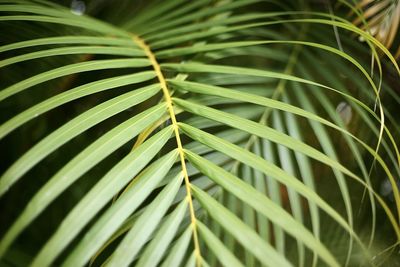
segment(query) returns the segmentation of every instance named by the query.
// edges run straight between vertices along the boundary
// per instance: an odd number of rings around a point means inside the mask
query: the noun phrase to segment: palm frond
[[[381,257],[397,248],[400,237],[400,196],[398,185],[400,162],[398,143],[400,124],[393,112],[400,102],[391,81],[386,79],[385,69],[390,69],[398,81],[400,70],[395,58],[388,49],[396,37],[395,30],[391,29],[385,39],[369,34],[361,24],[388,6],[389,0],[370,8],[366,0],[353,10],[366,9],[364,17],[352,22],[305,3],[282,4],[278,1],[243,0],[233,1],[155,1],[140,3],[131,15],[132,1],[122,1],[121,16],[111,10],[93,16],[77,14],[58,4],[40,0],[32,1],[0,1],[0,26],[4,37],[0,42],[0,71],[2,75],[0,98],[1,117],[0,138],[4,159],[0,184],[1,210],[5,220],[1,227],[0,262],[17,266],[93,266],[321,266],[339,266],[396,264],[397,256]],[[382,195],[378,188],[382,182],[390,182],[393,200]],[[379,70],[378,75],[372,75],[373,68],[366,59],[371,52]],[[349,112],[346,118],[336,109],[343,104]],[[354,35],[364,38],[366,45],[360,44]],[[336,42],[339,32],[342,40],[338,50]],[[109,14],[113,21],[101,20]]]

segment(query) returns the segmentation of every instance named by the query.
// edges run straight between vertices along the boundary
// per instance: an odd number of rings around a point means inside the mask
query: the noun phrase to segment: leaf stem
[[[201,266],[202,259],[201,255],[197,231],[196,219],[193,204],[191,190],[191,186],[189,178],[185,161],[185,157],[183,148],[179,132],[179,129],[175,114],[173,105],[170,93],[168,89],[166,81],[159,64],[154,54],[149,46],[145,42],[145,41],[138,36],[133,36],[133,40],[139,47],[143,49],[146,55],[150,61],[153,67],[160,84],[165,100],[167,104],[167,108],[171,119],[171,123],[173,127],[182,168],[182,171],[184,175],[185,186],[187,195],[186,197],[189,205],[189,209],[191,221],[191,225],[193,229],[194,252],[196,259],[196,265],[199,267]]]

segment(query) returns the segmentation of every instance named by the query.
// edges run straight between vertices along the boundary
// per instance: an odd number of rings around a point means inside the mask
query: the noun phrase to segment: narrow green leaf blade
[[[1,101],[15,94],[30,88],[41,83],[57,78],[65,76],[82,72],[98,70],[121,68],[145,67],[150,65],[150,62],[146,59],[136,58],[138,59],[123,59],[101,60],[95,60],[86,62],[82,62],[68,65],[46,71],[34,76],[16,83],[0,91],[0,101]],[[146,73],[150,74],[150,72],[140,72],[142,73]]]
[[[175,197],[182,182],[183,178],[183,173],[181,172],[175,177],[169,183],[159,194],[146,209],[123,239],[114,252],[108,264],[112,266],[119,266],[124,267],[129,265],[142,248],[161,220],[164,215],[167,211]]]
[[[192,185],[192,191],[195,197],[208,212],[210,216],[220,224],[231,234],[248,250],[252,253],[266,266],[292,266],[292,264],[279,254],[277,252],[271,245],[260,238],[250,227],[245,224],[231,212],[224,207],[202,190]]]
[[[165,176],[174,163],[178,155],[178,150],[174,150],[169,153],[151,165],[138,177],[134,181],[129,187],[129,189],[106,211],[89,231],[85,235],[65,261],[62,266],[65,267],[70,267],[82,266],[87,263],[92,255],[97,251],[128,217],[146,198],[156,187]],[[38,263],[38,267],[43,266]]]
[[[64,104],[82,97],[99,92],[127,85],[138,83],[149,80],[155,77],[155,73],[151,71],[148,71],[139,73],[99,80],[91,83],[82,85],[54,96],[31,107],[0,125],[0,140],[2,138],[14,130],[25,123],[50,110],[58,107]],[[8,97],[11,94],[7,94]]]
[[[56,48],[40,51],[25,54],[6,59],[0,61],[0,68],[13,64],[29,60],[37,59],[45,57],[54,56],[66,55],[77,54],[101,54],[119,56],[131,56],[129,57],[138,56],[144,56],[144,52],[137,48],[119,47],[92,46],[74,46],[72,47],[68,47]]]
[[[149,86],[147,87],[124,94],[101,104],[83,113],[67,123],[42,140],[17,160],[0,178],[0,196],[6,192],[10,186],[20,179],[28,170],[34,166],[41,160],[62,145],[81,133],[100,122],[120,112],[145,100],[156,94],[159,90],[159,86]],[[157,110],[156,114],[165,110],[165,105],[161,105],[164,107],[159,106],[155,109]]]
[[[340,266],[335,259],[322,243],[315,239],[315,237],[301,223],[297,221],[281,207],[277,205],[264,195],[259,192],[250,185],[226,171],[210,162],[203,159],[199,156],[189,151],[185,151],[188,158],[199,170],[220,185],[226,190],[232,193],[241,200],[252,207],[256,210],[261,213],[273,222],[283,228],[284,230],[300,240],[311,249],[316,251],[325,262],[330,266]]]
[[[204,224],[199,221],[198,220],[197,225],[198,229],[200,233],[208,247],[212,250],[222,264],[223,266],[230,267],[239,267],[243,266],[241,262],[233,255],[231,251],[229,251],[221,241],[214,235],[212,231],[207,228]]]
[[[12,50],[30,47],[35,46],[47,45],[60,44],[81,44],[102,45],[107,45],[128,46],[132,46],[132,39],[106,37],[89,36],[81,35],[83,36],[75,35],[77,36],[72,36],[65,36],[55,37],[41,38],[24,41],[13,43],[6,45],[0,46],[0,53]]]
[[[192,235],[192,226],[189,226],[177,241],[170,252],[169,252],[167,257],[164,261],[161,267],[180,266],[189,246]]]
[[[153,158],[165,144],[169,139],[173,131],[172,127],[168,127],[158,133],[142,144],[129,154],[110,170],[82,199],[65,218],[56,231],[45,244],[34,260],[34,264],[37,262],[43,264],[51,262],[79,233],[90,220],[109,202],[112,197],[120,192],[129,181],[139,173]],[[37,195],[31,202],[32,204],[36,200],[44,206],[46,202],[42,197],[42,201],[37,200],[41,198]],[[45,193],[49,190],[54,191],[59,191],[59,189],[53,189],[45,186],[47,190],[41,193]],[[142,127],[136,126],[134,131],[138,133]],[[20,218],[24,218],[23,213]],[[84,218],[80,214],[85,214]],[[18,222],[23,220],[19,219]]]
[[[164,222],[162,226],[158,231],[154,238],[146,248],[138,262],[137,265],[140,266],[156,267],[170,244],[176,233],[184,217],[188,203],[184,198],[181,202],[169,216],[169,218]]]

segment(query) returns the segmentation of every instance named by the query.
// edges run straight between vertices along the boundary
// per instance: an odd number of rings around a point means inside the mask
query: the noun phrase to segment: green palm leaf
[[[333,11],[303,1],[282,4],[278,1],[243,0],[233,1],[120,1],[120,7],[104,1],[91,1],[84,16],[55,3],[42,0],[0,0],[0,28],[3,37],[0,42],[0,110],[0,143],[3,159],[0,181],[0,211],[5,219],[0,228],[0,264],[8,266],[309,266],[397,265],[400,261],[394,252],[400,240],[400,197],[398,182],[400,170],[399,121],[394,113],[400,102],[395,86],[400,74],[395,58],[380,41],[365,31],[367,20],[360,28],[345,19],[349,6],[359,15],[358,8],[345,1]],[[361,44],[355,36],[364,38]]]

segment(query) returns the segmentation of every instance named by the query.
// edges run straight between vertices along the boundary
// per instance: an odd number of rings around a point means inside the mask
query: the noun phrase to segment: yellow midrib
[[[175,114],[173,105],[171,97],[163,74],[155,56],[148,45],[146,44],[144,40],[137,36],[133,36],[133,40],[137,45],[143,49],[146,55],[150,61],[153,67],[160,84],[165,100],[167,104],[167,108],[171,119],[171,123],[173,127],[180,159],[185,182],[186,194],[186,198],[188,202],[191,221],[191,225],[193,229],[193,236],[194,246],[196,258],[196,265],[199,267],[201,263],[201,256],[200,249],[197,232],[196,219],[193,204],[190,183],[185,161],[184,151],[183,148],[179,132],[179,129]]]

